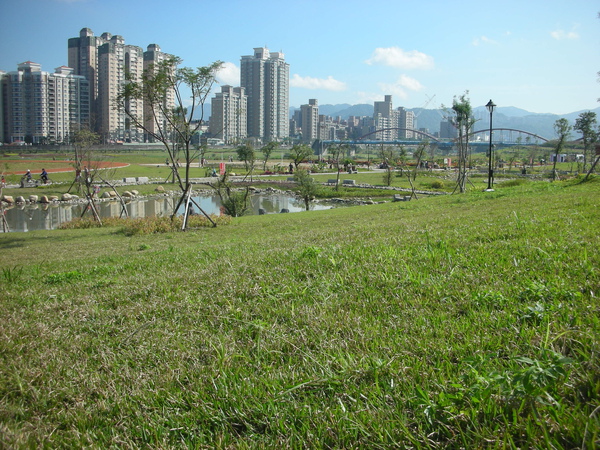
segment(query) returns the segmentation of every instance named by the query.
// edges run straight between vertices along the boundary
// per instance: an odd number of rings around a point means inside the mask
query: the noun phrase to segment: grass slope
[[[599,438],[600,349],[598,213],[599,183],[579,185],[539,183],[498,190],[363,207],[235,219],[231,225],[183,233],[128,237],[111,229],[67,230],[2,235],[0,306],[0,445],[7,447],[307,447],[311,448],[388,447],[595,447]]]

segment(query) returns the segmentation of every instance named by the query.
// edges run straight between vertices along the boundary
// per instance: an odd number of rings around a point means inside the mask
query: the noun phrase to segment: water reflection
[[[54,204],[43,204],[19,205],[5,210],[5,216],[11,232],[24,232],[38,230],[53,230],[63,224],[81,216],[87,204],[70,204],[56,203]],[[177,199],[172,197],[149,197],[141,199],[135,199],[127,203],[126,206],[129,216],[133,218],[152,216],[170,215],[174,209]],[[286,209],[290,212],[297,212],[305,210],[303,201],[285,194],[276,194],[264,195],[252,195],[252,214],[259,214],[259,208],[268,213],[279,213],[282,209]],[[221,214],[221,204],[218,196],[213,195],[194,197],[194,200],[209,214]],[[121,215],[121,204],[117,201],[104,201],[96,204],[100,217],[117,217]],[[330,209],[332,205],[318,204],[312,204],[311,209],[319,210]],[[177,212],[182,213],[182,208]],[[3,229],[0,225],[0,233]]]

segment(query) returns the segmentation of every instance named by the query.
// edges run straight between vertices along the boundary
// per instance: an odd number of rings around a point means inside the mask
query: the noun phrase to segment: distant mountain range
[[[548,139],[556,138],[553,126],[557,119],[566,118],[572,125],[581,113],[588,110],[579,111],[563,115],[534,113],[515,107],[498,107],[493,114],[493,128],[511,128],[530,132]],[[334,117],[339,117],[346,119],[350,116],[373,116],[374,106],[367,104],[360,104],[354,105],[344,104],[331,105],[319,105],[319,113]],[[427,128],[432,134],[440,131],[440,124],[448,115],[443,109],[408,108],[408,110],[414,112],[417,118],[417,128]],[[477,121],[475,125],[475,130],[489,129],[489,113],[484,105],[473,108],[474,117]],[[293,111],[300,108],[291,107],[289,116],[293,115]],[[600,107],[593,110],[600,117]]]

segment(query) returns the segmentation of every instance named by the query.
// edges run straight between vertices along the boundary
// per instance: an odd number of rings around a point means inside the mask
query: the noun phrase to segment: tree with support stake
[[[171,219],[175,217],[180,206],[189,200],[192,190],[190,170],[193,161],[198,159],[200,151],[192,144],[192,140],[199,130],[204,117],[204,106],[212,87],[216,81],[216,74],[223,64],[218,61],[209,66],[196,68],[178,67],[183,60],[174,56],[146,68],[139,80],[128,74],[117,98],[117,107],[129,117],[133,126],[143,130],[155,140],[164,144],[172,169],[172,176],[175,183],[179,185],[181,195],[175,207]],[[142,101],[144,106],[144,115],[139,115],[129,108],[130,102]],[[217,225],[206,212],[197,205],[200,211],[215,226]],[[187,98],[185,92],[191,92]],[[184,229],[188,221],[184,220]],[[180,167],[180,158],[183,162]]]
[[[457,152],[458,156],[457,167],[458,171],[457,182],[454,192],[458,189],[460,193],[466,192],[468,179],[469,161],[469,137],[475,121],[472,115],[472,109],[467,91],[462,95],[453,99],[452,111],[453,115],[449,118],[452,124],[458,129]]]

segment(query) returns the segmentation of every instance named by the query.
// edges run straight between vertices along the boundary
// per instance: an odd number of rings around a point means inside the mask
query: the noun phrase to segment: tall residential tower
[[[288,137],[289,133],[289,64],[285,62],[283,52],[271,52],[265,47],[263,48],[254,48],[254,55],[242,56],[241,61],[241,85],[245,90],[248,97],[248,107],[247,124],[248,136],[261,139],[265,142],[282,140]]]
[[[126,44],[123,36],[104,33],[98,37],[94,36],[92,30],[83,27],[78,38],[71,38],[68,42],[68,62],[70,67],[74,68],[75,74],[84,76],[89,82],[90,86],[91,120],[91,129],[101,133],[103,139],[110,141],[120,140],[135,141],[142,141],[146,139],[140,130],[132,126],[123,111],[119,111],[116,107],[116,101],[120,90],[126,80],[126,74],[130,75],[132,80],[140,81],[144,70],[148,68],[150,64],[159,62],[172,55],[162,53],[158,45],[152,44],[148,46],[148,50],[144,52],[141,47]],[[136,116],[143,117],[143,102],[137,101],[126,106]],[[167,101],[169,103],[173,101],[172,95]]]
[[[11,143],[21,141],[35,144],[68,142],[71,133],[87,125],[89,118],[89,85],[85,77],[73,75],[73,69],[64,66],[57,68],[54,74],[40,70],[42,65],[28,61],[18,65],[18,71],[0,74],[1,86],[0,113],[3,123],[0,129],[4,132],[0,137],[0,141]]]

